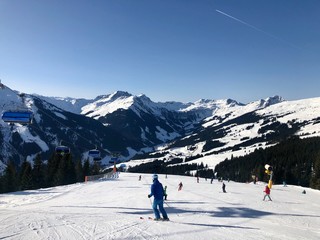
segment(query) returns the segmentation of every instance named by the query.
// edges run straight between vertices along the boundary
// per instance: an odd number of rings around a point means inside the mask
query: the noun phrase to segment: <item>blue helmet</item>
[[[152,179],[154,180],[158,179],[158,175],[157,174],[153,174]]]

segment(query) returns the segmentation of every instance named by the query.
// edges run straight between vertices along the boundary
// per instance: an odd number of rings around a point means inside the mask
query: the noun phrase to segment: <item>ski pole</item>
[[[172,208],[165,200],[164,203],[169,207],[167,208]],[[175,214],[179,217],[181,216],[177,213]]]

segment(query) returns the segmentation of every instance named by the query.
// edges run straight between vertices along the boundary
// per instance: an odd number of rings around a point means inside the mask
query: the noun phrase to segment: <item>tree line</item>
[[[171,174],[174,175],[197,176],[205,178],[210,178],[214,177],[214,173],[212,169],[209,169],[207,165],[194,163],[190,164],[189,162],[195,159],[194,155],[193,157],[185,158],[186,159],[180,158],[175,158],[168,160],[156,160],[145,163],[128,168],[128,172],[145,173]]]
[[[176,158],[168,160],[158,160],[138,165],[134,167],[129,167],[128,172],[171,174],[180,175],[197,176],[205,178],[214,178],[216,173],[219,178],[228,179],[239,182],[245,182],[252,181],[253,177],[266,182],[268,181],[269,177],[265,172],[264,166],[269,163],[273,168],[273,181],[278,184],[284,181],[288,184],[304,186],[320,190],[320,137],[301,139],[297,137],[292,137],[272,147],[256,149],[253,153],[239,157],[232,157],[223,161],[216,165],[215,169],[209,169],[207,165],[194,163],[187,163],[202,155],[186,158]],[[45,164],[39,154],[36,157],[32,166],[30,162],[25,161],[18,167],[15,165],[13,160],[9,161],[3,174],[0,178],[0,193],[12,192],[16,191],[36,189],[71,184],[78,182],[84,182],[84,176],[100,174],[100,167],[96,164],[90,165],[88,158],[84,163],[81,160],[73,161],[72,154],[61,155],[53,154]]]
[[[58,155],[60,154],[53,154],[45,164],[39,153],[35,158],[33,165],[29,162],[25,160],[21,165],[17,167],[13,160],[9,161],[5,170],[2,176],[0,176],[0,193],[4,193],[18,191],[37,189],[70,184],[78,182],[84,182],[84,176],[91,175],[99,174],[99,168],[98,164],[90,165],[88,158],[83,164],[81,160],[74,162],[72,158],[72,154]]]
[[[255,177],[263,181],[268,181],[269,177],[265,172],[264,164],[270,164],[273,168],[273,181],[278,184],[285,182],[288,184],[297,185],[305,187],[309,187],[320,190],[320,138],[317,137],[301,139],[297,137],[292,137],[274,146],[264,149],[261,148],[256,150],[252,153],[245,156],[237,157],[232,157],[216,165],[215,170],[218,174],[218,176],[226,179],[228,178],[235,181],[242,182],[246,182],[250,181]]]
[[[133,167],[129,167],[128,172],[152,173],[197,176],[205,178],[212,178],[217,177],[221,179],[228,179],[239,182],[249,182],[255,179],[268,182],[270,176],[265,173],[265,165],[268,164],[273,167],[273,182],[277,184],[283,183],[308,187],[320,190],[320,137],[300,139],[299,137],[290,137],[274,146],[266,148],[260,148],[247,155],[239,157],[232,157],[223,161],[216,165],[215,169],[209,169],[207,165],[192,163],[194,164],[187,163],[200,156],[184,159],[182,158],[176,158],[169,160],[157,160],[138,165]]]

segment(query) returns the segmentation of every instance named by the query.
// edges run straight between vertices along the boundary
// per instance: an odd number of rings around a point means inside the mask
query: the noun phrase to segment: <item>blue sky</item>
[[[38,1],[0,0],[0,77],[3,83],[16,90],[50,96],[92,98],[102,94],[108,94],[118,90],[127,91],[135,95],[144,93],[154,101],[173,101],[192,102],[202,98],[209,99],[220,99],[231,98],[244,103],[275,95],[279,95],[288,100],[319,97],[320,81],[320,0],[314,0],[178,0],[48,0]]]

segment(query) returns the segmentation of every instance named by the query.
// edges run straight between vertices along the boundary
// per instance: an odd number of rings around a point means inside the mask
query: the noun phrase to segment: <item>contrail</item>
[[[247,26],[268,36],[272,38],[280,41],[284,43],[288,44],[292,47],[297,49],[301,49],[300,48],[291,43],[284,40],[267,32],[264,31],[254,26],[239,19],[228,14],[221,11],[217,9],[215,11],[225,16],[230,18]]]

